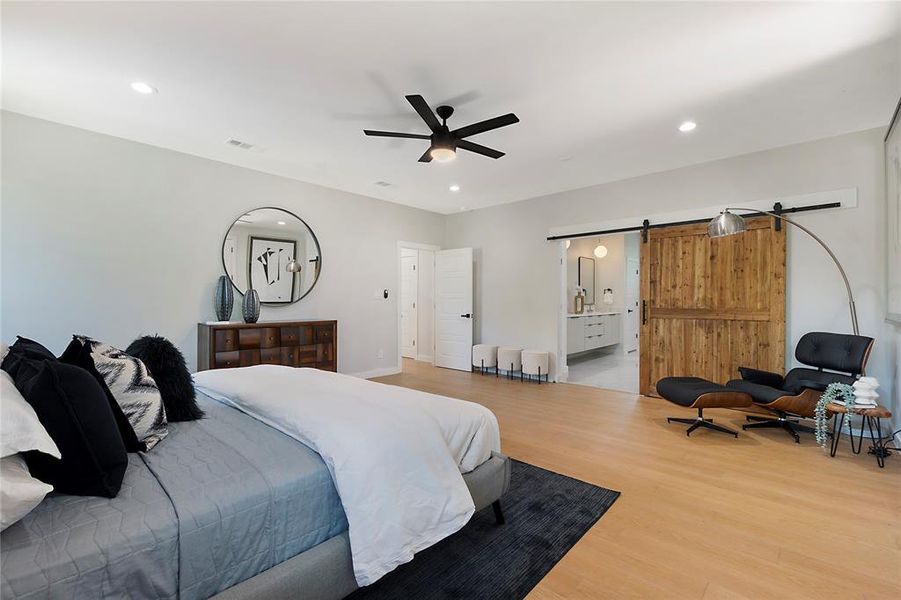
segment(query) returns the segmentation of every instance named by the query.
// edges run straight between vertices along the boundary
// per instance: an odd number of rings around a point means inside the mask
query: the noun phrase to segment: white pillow
[[[29,450],[37,450],[58,458],[62,457],[57,446],[39,420],[34,410],[16,388],[10,375],[4,371],[0,371],[0,457],[5,457]]]
[[[5,529],[22,518],[37,506],[48,493],[53,490],[52,486],[31,477],[24,460],[19,454],[0,459],[0,530]]]

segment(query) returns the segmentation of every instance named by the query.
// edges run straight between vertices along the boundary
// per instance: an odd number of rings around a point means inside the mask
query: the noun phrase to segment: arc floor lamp
[[[771,212],[745,208],[726,208],[708,224],[708,236],[712,238],[722,237],[747,232],[747,225],[743,216],[730,212],[735,210],[742,211],[747,211],[755,215],[768,215],[795,226],[809,235],[827,252],[835,264],[844,282],[846,288],[852,326],[854,335],[859,335],[858,323],[855,305],[851,288],[844,269],[835,255],[822,239],[807,228],[792,220],[782,215]]]

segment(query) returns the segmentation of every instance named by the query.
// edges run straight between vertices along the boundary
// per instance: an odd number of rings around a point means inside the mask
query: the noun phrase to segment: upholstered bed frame
[[[348,535],[346,531],[322,543],[214,596],[214,600],[246,600],[260,598],[271,600],[337,600],[348,595],[357,589],[353,571]],[[494,452],[490,459],[463,477],[470,491],[477,511],[486,508],[499,500],[509,487],[511,470],[510,458]]]

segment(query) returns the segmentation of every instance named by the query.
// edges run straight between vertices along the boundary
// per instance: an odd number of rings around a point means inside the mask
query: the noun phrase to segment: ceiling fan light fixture
[[[456,156],[455,150],[452,148],[444,146],[440,146],[438,147],[433,147],[430,151],[431,158],[437,162],[448,162],[453,160]]]

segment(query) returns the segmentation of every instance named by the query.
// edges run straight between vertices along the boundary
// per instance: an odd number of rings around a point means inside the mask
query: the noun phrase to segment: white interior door
[[[436,351],[435,366],[470,371],[473,328],[472,314],[473,300],[472,289],[473,285],[472,248],[455,249],[438,251],[435,256],[436,298]]]
[[[401,353],[403,357],[417,358],[417,350],[416,345],[418,329],[417,307],[418,285],[418,277],[417,268],[418,258],[416,250],[403,249],[401,259],[401,295],[400,299],[401,305]]]
[[[421,249],[418,251],[417,274],[417,282],[418,298],[416,308],[418,319],[416,342],[416,356],[417,360],[434,363],[435,316],[435,303],[434,293],[435,283],[435,250]]]
[[[626,262],[624,307],[625,311],[623,326],[623,347],[626,353],[638,350],[639,322],[639,304],[640,288],[639,267],[640,263],[638,259],[629,257]]]

